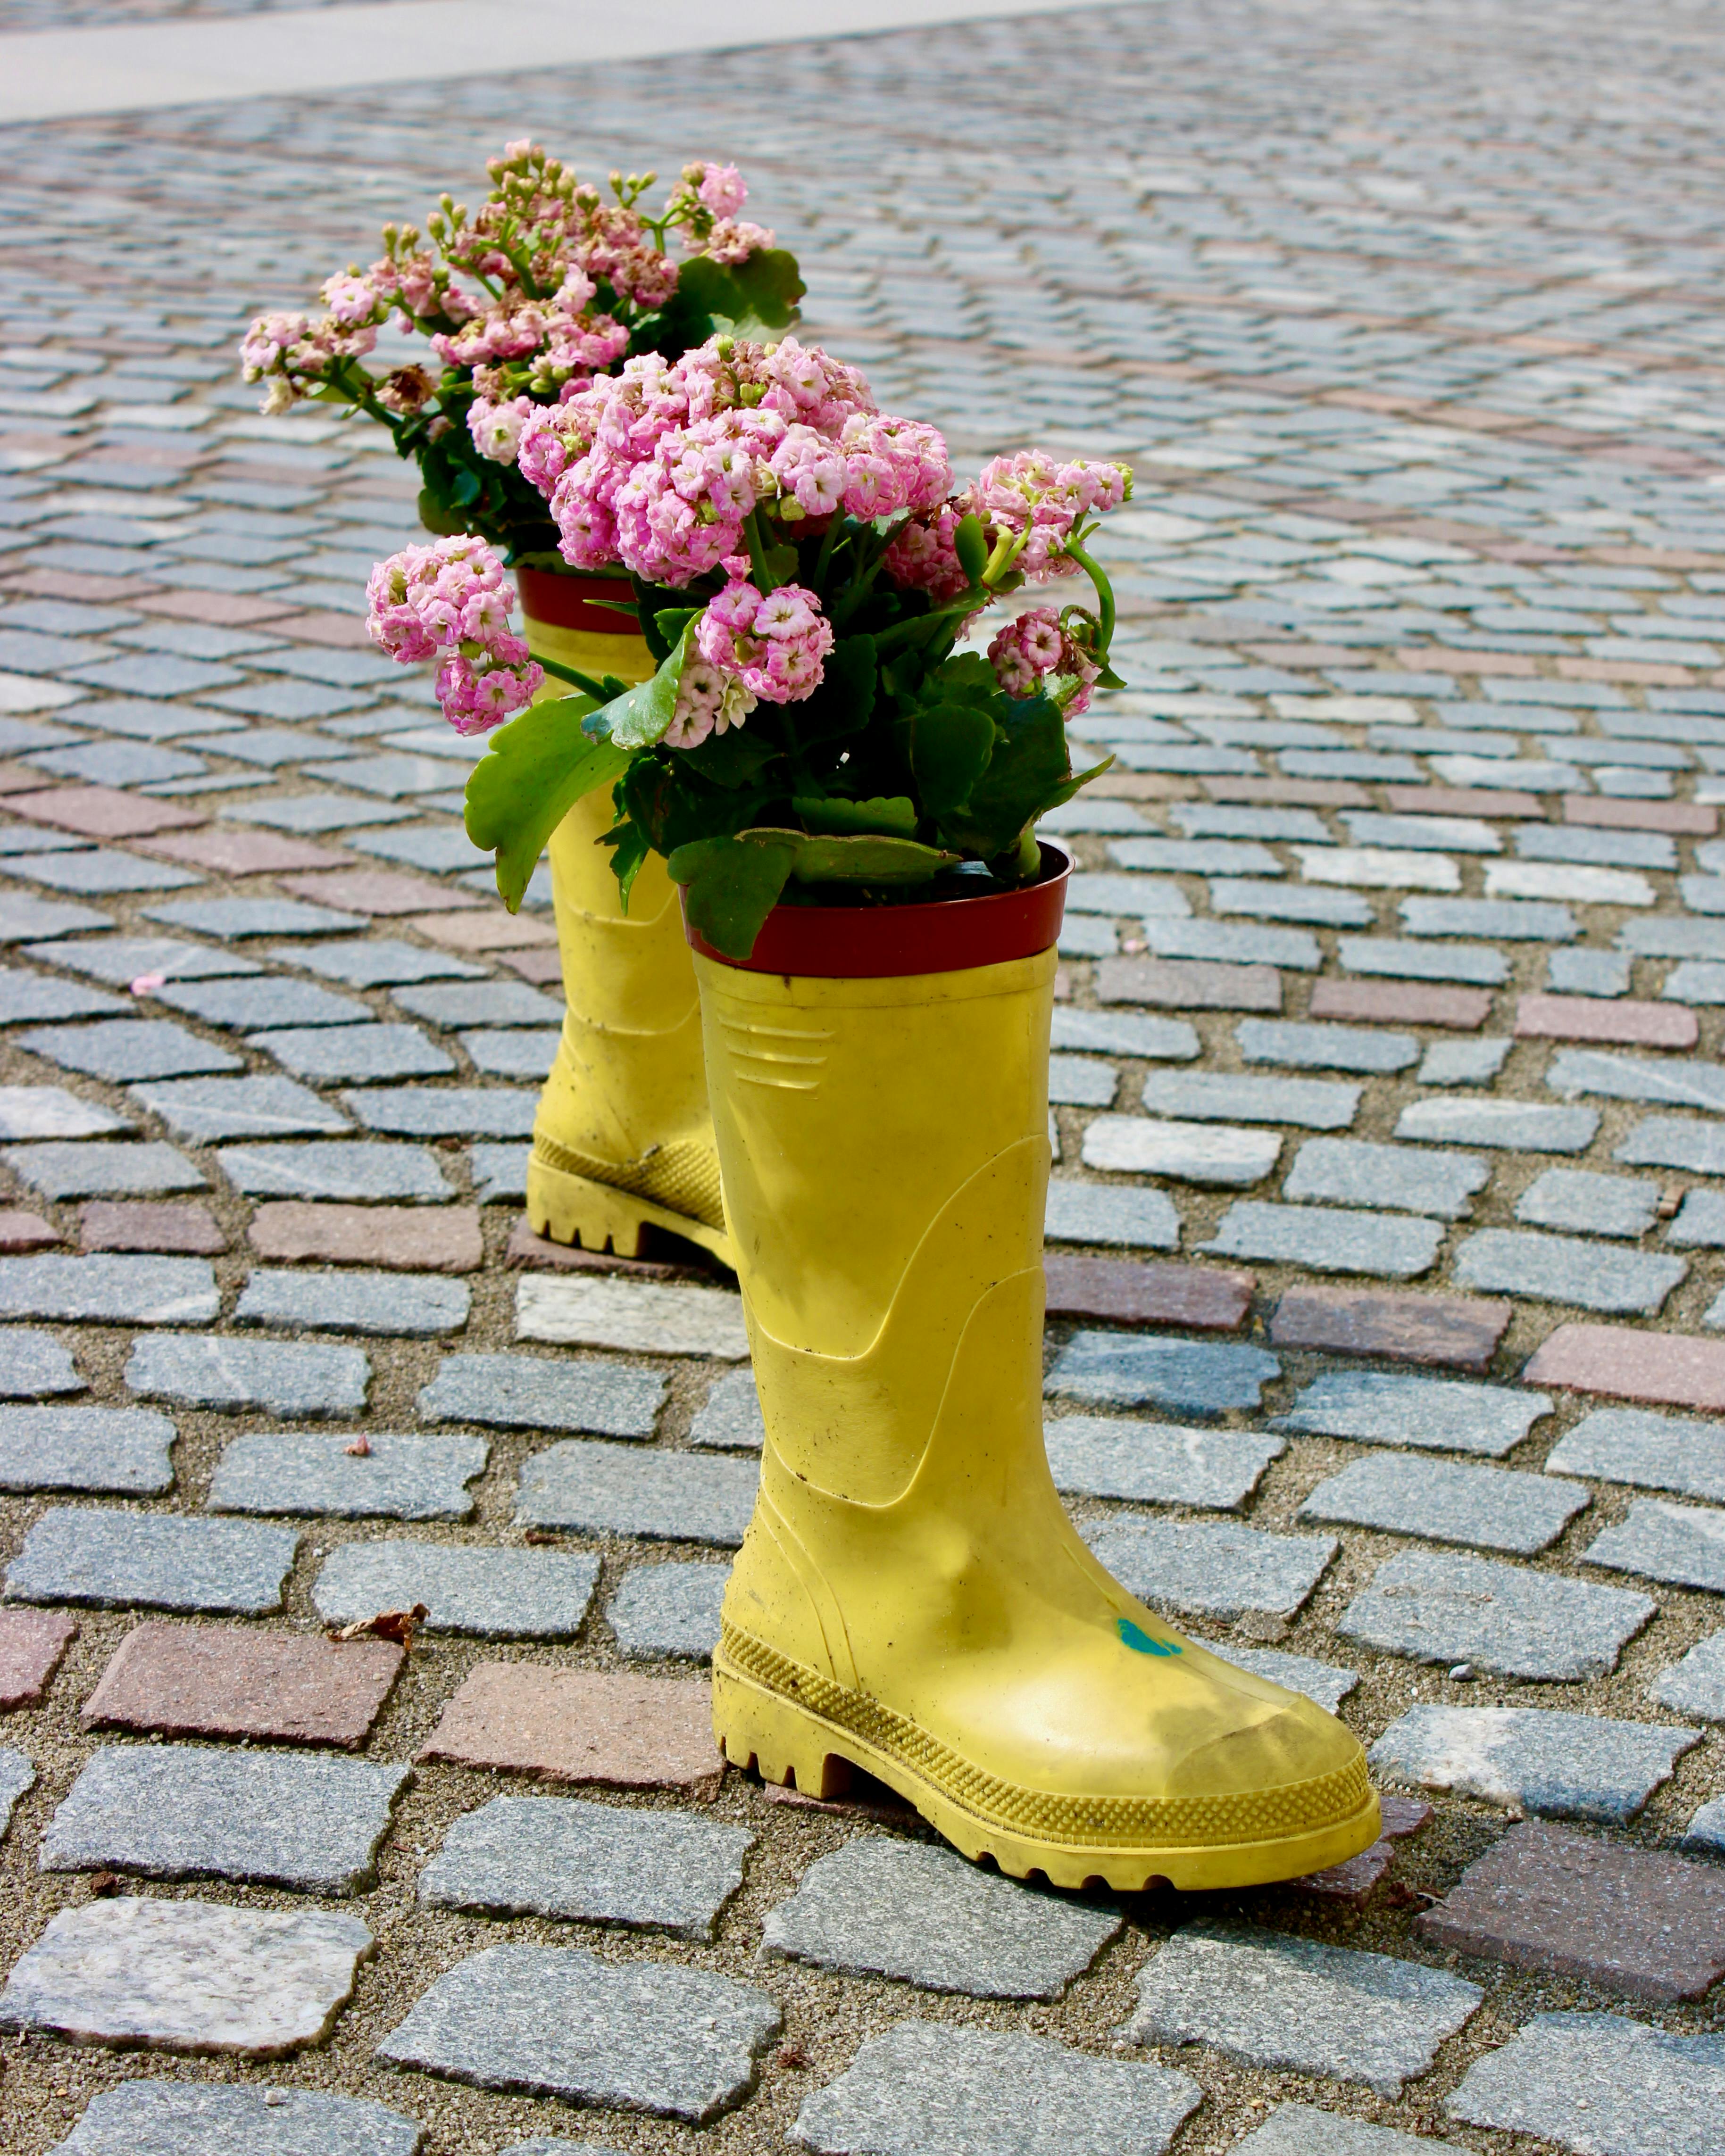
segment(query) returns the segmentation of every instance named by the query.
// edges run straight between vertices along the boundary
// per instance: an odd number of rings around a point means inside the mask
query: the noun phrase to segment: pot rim
[[[1052,947],[1058,938],[1072,860],[1064,847],[1040,838],[1043,872],[1037,882],[1019,890],[887,906],[776,906],[766,919],[749,958],[739,960],[718,952],[683,917],[687,942],[700,956],[733,969],[804,978],[878,978],[960,971],[1032,957]]]

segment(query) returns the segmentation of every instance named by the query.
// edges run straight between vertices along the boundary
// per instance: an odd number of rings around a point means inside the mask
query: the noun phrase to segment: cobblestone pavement
[[[1717,23],[1696,8],[1255,7],[1220,0],[640,68],[15,131],[5,146],[7,346],[0,351],[0,1316],[3,1874],[0,2141],[9,2152],[336,2152],[774,2149],[1389,2155],[1403,2148],[1719,2156],[1725,2056],[1707,1988],[1725,1967],[1725,496],[1717,215]],[[971,454],[1030,437],[1132,453],[1141,488],[1115,535],[1131,682],[1082,728],[1115,768],[1054,823],[1078,854],[1055,1040],[1059,1156],[1050,1214],[1049,1447],[1077,1517],[1120,1577],[1232,1654],[1313,1691],[1372,1743],[1392,1835],[1340,1875],[1250,1896],[1051,1898],[961,1866],[891,1803],[811,1808],[713,1768],[700,1675],[759,1441],[734,1296],[720,1277],[564,1266],[521,1230],[525,1141],[560,1009],[543,893],[512,924],[459,829],[464,749],[359,631],[363,577],[413,529],[411,479],[357,430],[257,418],[228,356],[252,305],[286,300],[529,128],[589,167],[734,154],[811,273],[811,323]],[[327,1633],[420,1601],[431,1616],[415,1642]]]

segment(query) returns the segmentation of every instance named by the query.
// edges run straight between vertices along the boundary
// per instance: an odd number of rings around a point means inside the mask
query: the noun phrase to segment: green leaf
[[[535,704],[490,737],[488,751],[471,772],[466,791],[466,828],[476,847],[496,853],[497,887],[509,911],[516,911],[550,834],[576,801],[620,775],[629,762],[628,752],[608,742],[591,742],[580,731],[579,720],[594,707],[590,698],[580,695]]]
[[[601,837],[600,843],[613,849],[612,867],[618,882],[623,910],[626,917],[633,882],[651,850],[646,834],[635,821],[625,819]]]
[[[463,535],[468,528],[466,520],[442,504],[429,487],[421,490],[418,498],[418,514],[422,527],[435,536],[452,536]]]
[[[698,618],[703,609],[679,607],[655,610],[651,619],[664,647],[658,655],[661,660],[677,646],[687,624]]]
[[[713,734],[693,749],[678,752],[682,762],[713,785],[733,791],[751,783],[782,752],[777,744],[760,729],[732,727],[723,735]]]
[[[692,613],[666,659],[651,678],[603,706],[600,712],[605,736],[616,748],[631,751],[651,746],[661,740],[674,714],[680,683],[696,616]]]
[[[806,290],[795,256],[782,249],[758,251],[742,264],[723,264],[703,255],[682,264],[676,298],[683,308],[696,309],[734,334],[752,336],[762,330],[783,329],[796,320],[796,304]]]
[[[915,713],[909,725],[910,764],[927,813],[939,820],[961,808],[989,767],[996,744],[996,725],[991,712],[976,704],[945,701]]]
[[[918,819],[915,804],[908,796],[878,797],[860,801],[838,797],[812,798],[799,797],[793,800],[792,807],[812,833],[833,835],[868,832],[913,839]]]
[[[826,660],[822,681],[810,697],[797,706],[796,736],[803,747],[850,737],[866,726],[875,706],[879,675],[873,639],[865,634],[840,638]]]
[[[1037,814],[1064,797],[1060,791],[1072,780],[1068,748],[1062,715],[1052,701],[1041,695],[1021,701],[1002,700],[1005,711],[989,767],[960,808],[940,819],[940,837],[988,860],[1011,850]]]
[[[677,849],[667,864],[672,879],[685,886],[687,919],[710,946],[730,958],[746,958],[790,874],[798,834],[767,832],[700,839]]]
[[[909,839],[887,835],[809,836],[797,831],[758,826],[738,834],[739,840],[762,845],[785,846],[792,849],[791,875],[804,884],[837,881],[910,886],[927,881],[944,868],[958,865],[960,855]]]

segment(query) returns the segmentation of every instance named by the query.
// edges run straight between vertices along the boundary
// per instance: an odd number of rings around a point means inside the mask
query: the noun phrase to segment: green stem
[[[751,572],[756,588],[765,597],[778,587],[767,565],[765,542],[759,526],[757,509],[751,509],[744,521],[743,529],[751,565]]]
[[[845,515],[841,512],[833,516],[823,540],[814,572],[814,586],[817,593],[824,594],[824,580],[842,528],[847,521]]]
[[[1115,622],[1115,603],[1111,585],[1105,573],[1082,547],[1068,541],[1064,550],[1068,558],[1075,562],[1090,578],[1098,596],[1098,648],[1094,655],[1105,667]]]

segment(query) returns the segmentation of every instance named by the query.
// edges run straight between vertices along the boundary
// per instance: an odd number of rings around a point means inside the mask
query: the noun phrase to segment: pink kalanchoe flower
[[[747,200],[748,188],[735,165],[721,166],[709,162],[706,165],[697,191],[700,199],[716,218],[734,218]]]
[[[322,295],[334,320],[346,327],[373,321],[378,309],[378,295],[367,279],[352,273],[332,275],[322,287]]]
[[[671,722],[662,739],[672,748],[693,748],[713,734],[723,735],[732,726],[741,726],[758,700],[738,675],[725,671],[703,657],[691,655],[686,661],[680,680],[678,696]]]
[[[1012,565],[1032,583],[1075,572],[1078,566],[1064,552],[1066,543],[1081,517],[1118,507],[1129,495],[1131,474],[1126,467],[1081,459],[1062,465],[1044,451],[1025,450],[991,460],[960,501],[996,531],[1009,532],[1024,542]]]
[[[924,589],[937,603],[950,601],[969,588],[971,579],[958,561],[954,537],[961,516],[959,507],[950,501],[922,516],[914,516],[899,527],[883,559],[887,575],[901,588]]]
[[[374,643],[400,663],[413,664],[441,657],[435,687],[445,718],[462,735],[489,731],[531,701],[545,676],[523,640],[508,626],[516,596],[492,548],[479,539],[463,535],[408,548],[375,567],[368,586],[369,633]]]
[[[1067,716],[1078,716],[1089,707],[1092,687],[1101,670],[1092,658],[1063,629],[1058,613],[1050,607],[1027,611],[1002,628],[989,646],[988,655],[1000,685],[1008,696],[1021,699],[1032,696],[1049,676],[1060,677],[1070,685],[1058,700]]]
[[[702,252],[723,264],[735,264],[747,260],[754,253],[771,248],[775,236],[773,231],[745,220],[723,218],[715,223],[702,245]]]
[[[824,660],[834,644],[833,628],[822,614],[817,594],[797,585],[786,585],[765,596],[752,583],[739,581],[712,600],[696,626],[696,640],[703,657],[722,671],[737,675],[752,696],[776,703],[801,701],[811,694],[823,678]]]
[[[476,448],[481,458],[504,464],[516,463],[522,434],[534,408],[530,399],[524,394],[507,402],[493,403],[488,398],[477,398],[469,409],[467,424]]]

